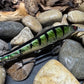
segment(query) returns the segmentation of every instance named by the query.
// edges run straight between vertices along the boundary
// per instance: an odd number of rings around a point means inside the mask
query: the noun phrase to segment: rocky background
[[[84,0],[1,0],[0,3],[0,55],[1,55],[9,51],[10,49],[10,46],[12,46],[11,48],[16,47],[35,37],[38,33],[42,31],[43,29],[48,28],[55,26],[62,25],[73,25],[77,26],[81,28],[84,28]],[[80,32],[72,35],[72,37],[64,41],[64,42],[61,49],[60,48],[58,60],[79,80],[83,80],[84,78],[84,60],[83,62],[84,56],[84,47],[83,49],[84,43],[84,32]],[[12,66],[6,69],[6,72],[4,71],[5,69],[2,67],[0,67],[0,69],[4,75],[0,75],[0,78],[4,77],[2,78],[4,79],[3,81],[2,79],[0,84],[4,84],[5,78],[6,74],[5,73],[7,72],[14,80],[18,81],[23,80],[28,77],[28,76],[32,69],[34,64],[34,62],[26,65],[23,67],[18,71],[17,72],[17,67],[21,64],[23,63],[19,62],[12,65]],[[25,61],[30,59],[32,58],[27,58],[29,59],[23,60]],[[18,77],[17,75],[18,72]]]

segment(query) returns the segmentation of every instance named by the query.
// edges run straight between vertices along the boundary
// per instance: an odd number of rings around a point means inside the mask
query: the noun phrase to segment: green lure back
[[[0,57],[0,62],[2,63],[3,62],[10,61],[12,59],[19,57],[20,55],[23,56],[26,54],[27,54],[34,51],[38,50],[47,46],[54,43],[55,42],[56,42],[67,37],[77,30],[77,27],[73,26],[65,25],[60,26],[52,27],[52,28],[47,30],[41,34],[36,37],[25,43],[19,47],[15,49],[4,55],[2,56],[4,57]]]

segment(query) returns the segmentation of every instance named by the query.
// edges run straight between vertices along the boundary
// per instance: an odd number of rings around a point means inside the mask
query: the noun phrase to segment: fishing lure
[[[15,58],[17,58],[21,56],[25,56],[24,55],[29,53],[43,48],[58,41],[63,39],[67,37],[73,33],[79,28],[75,26],[65,25],[61,25],[63,26],[59,26],[53,27],[47,30],[41,34],[30,40],[22,45],[11,51],[7,53],[0,57],[0,63],[4,63],[5,61],[5,63]]]

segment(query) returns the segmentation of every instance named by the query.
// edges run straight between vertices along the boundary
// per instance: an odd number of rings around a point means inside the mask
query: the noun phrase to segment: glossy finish
[[[2,56],[4,57],[0,57],[0,62],[4,62],[5,60],[5,62],[18,57],[20,56],[24,56],[24,55],[34,51],[37,50],[38,50],[47,46],[56,42],[65,38],[77,30],[77,27],[73,26],[65,25],[61,25],[63,26],[57,26],[49,29],[44,32],[36,37],[25,43],[19,47],[11,51],[4,55]]]

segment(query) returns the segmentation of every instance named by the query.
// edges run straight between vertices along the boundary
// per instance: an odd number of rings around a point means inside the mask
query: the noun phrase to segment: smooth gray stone
[[[72,73],[73,75],[79,79],[84,79],[84,49],[81,44],[75,41],[71,40],[65,40],[65,41],[59,53],[59,60],[63,65],[64,63],[64,66],[68,68]]]
[[[15,37],[24,27],[21,23],[12,21],[7,21],[5,22],[0,22],[0,38],[4,39],[11,38]]]

